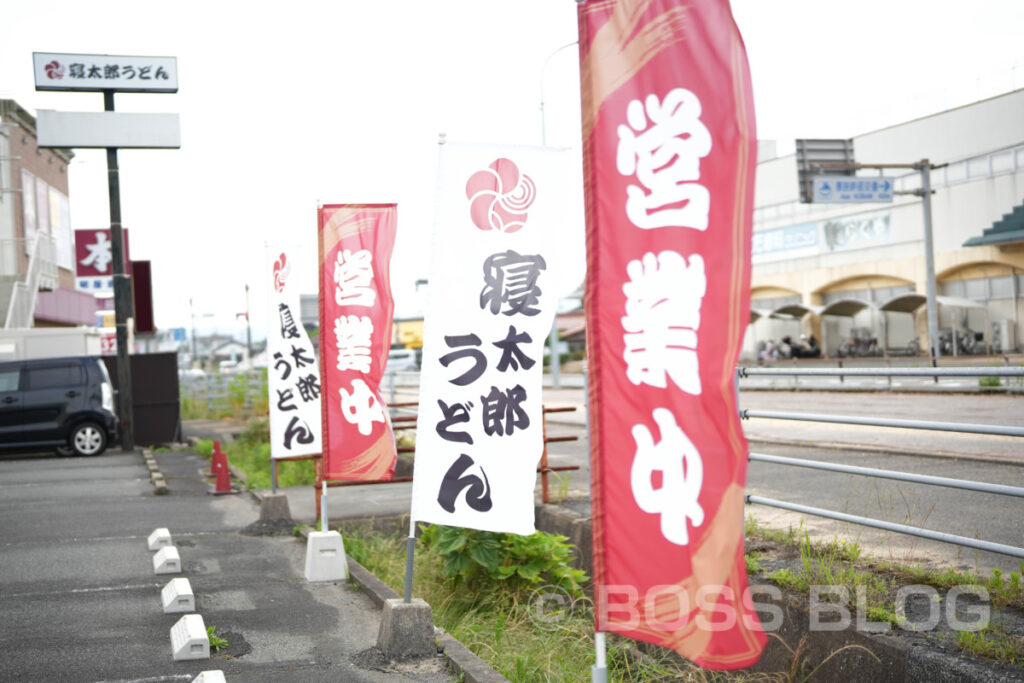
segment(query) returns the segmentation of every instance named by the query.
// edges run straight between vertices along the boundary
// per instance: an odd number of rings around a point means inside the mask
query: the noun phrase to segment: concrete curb
[[[449,665],[456,674],[462,674],[466,683],[497,683],[509,680],[499,674],[462,644],[439,627],[435,626],[435,635]],[[382,608],[385,602],[390,599],[398,599],[403,597],[381,581],[368,570],[350,556],[347,556],[350,580],[359,585],[378,608]],[[311,528],[301,529],[302,538],[307,538]]]
[[[149,472],[151,482],[154,488],[154,495],[166,495],[170,493],[165,479],[156,462],[154,455],[150,449],[144,448],[140,451]]]

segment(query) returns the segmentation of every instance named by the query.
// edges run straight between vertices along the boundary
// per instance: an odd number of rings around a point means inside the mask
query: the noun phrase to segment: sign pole
[[[917,166],[921,174],[922,185],[921,190],[924,224],[924,232],[926,271],[926,287],[928,324],[932,355],[937,361],[941,355],[938,328],[938,316],[936,300],[936,280],[933,247],[930,174],[931,164],[928,159],[923,159]],[[956,348],[955,329],[953,335],[953,342],[954,354]]]
[[[123,452],[134,450],[131,372],[129,362],[127,322],[131,312],[131,299],[130,280],[124,271],[124,255],[119,186],[119,171],[116,147],[108,147],[106,151],[108,172],[109,208],[111,224],[111,251],[113,262],[113,274],[117,356],[118,398],[118,415],[120,422],[120,439]],[[114,90],[104,90],[104,111],[114,112]]]

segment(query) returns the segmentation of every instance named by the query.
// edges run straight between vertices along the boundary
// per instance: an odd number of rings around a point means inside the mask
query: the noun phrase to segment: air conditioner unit
[[[1013,320],[1003,320],[992,321],[992,343],[993,351],[1001,353],[1008,353],[1016,351],[1016,327]]]

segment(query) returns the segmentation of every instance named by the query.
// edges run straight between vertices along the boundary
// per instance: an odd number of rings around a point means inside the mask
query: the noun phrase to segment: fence
[[[248,412],[267,402],[267,383],[265,370],[252,370],[223,374],[207,374],[198,376],[182,375],[179,380],[181,397],[186,407],[191,407],[193,413],[197,410],[203,410],[211,417],[221,414],[239,411]],[[186,419],[193,416],[184,411]]]
[[[748,494],[745,502],[763,505],[826,518],[1002,554],[1024,559],[1024,548],[966,537],[939,531],[885,521]],[[936,382],[940,377],[995,377],[1011,379],[1024,379],[1024,368],[820,368],[748,368],[737,369],[738,379],[756,376],[793,375],[815,377],[826,375],[841,376],[934,377]],[[860,467],[762,454],[750,453],[750,460],[872,477],[1024,498],[1024,488],[1020,487]],[[799,420],[843,424],[947,431],[1019,437],[1024,437],[1024,428],[1010,426],[975,424],[941,421],[906,420],[770,411],[740,410],[741,419],[761,418]]]

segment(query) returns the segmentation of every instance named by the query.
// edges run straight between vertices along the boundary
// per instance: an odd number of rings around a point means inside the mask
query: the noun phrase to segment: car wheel
[[[103,430],[97,424],[90,422],[85,422],[75,427],[70,438],[70,446],[78,456],[95,456],[100,454],[106,449],[106,436]]]

